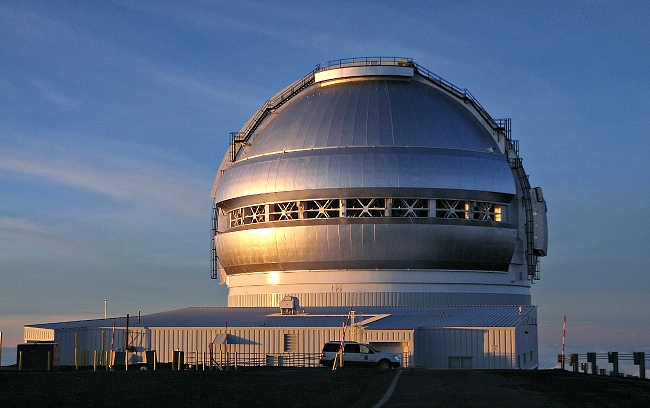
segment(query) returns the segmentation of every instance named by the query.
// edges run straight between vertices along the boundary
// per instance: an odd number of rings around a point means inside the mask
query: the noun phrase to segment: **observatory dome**
[[[301,306],[427,306],[445,304],[530,304],[529,283],[536,277],[537,257],[546,254],[545,207],[540,190],[531,189],[509,132],[509,120],[494,121],[467,91],[455,87],[406,58],[349,59],[328,63],[284,89],[257,111],[239,132],[231,134],[231,145],[223,160],[214,185],[213,274],[229,286],[228,306],[276,306],[286,294],[298,298]]]

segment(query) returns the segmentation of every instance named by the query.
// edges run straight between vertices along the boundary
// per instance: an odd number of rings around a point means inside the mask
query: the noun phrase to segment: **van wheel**
[[[382,371],[385,371],[390,370],[391,366],[390,362],[388,360],[384,359],[382,360],[380,360],[378,364],[378,369]]]

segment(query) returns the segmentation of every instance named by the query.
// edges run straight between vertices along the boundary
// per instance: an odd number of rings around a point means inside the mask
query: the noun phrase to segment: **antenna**
[[[562,354],[561,369],[565,371],[565,345],[566,325],[566,315],[564,315],[563,327],[562,344]]]

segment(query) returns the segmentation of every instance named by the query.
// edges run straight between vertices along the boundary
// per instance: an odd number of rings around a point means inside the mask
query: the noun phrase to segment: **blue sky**
[[[453,2],[383,1],[330,2],[288,1],[185,2],[169,1],[0,1],[0,328],[6,348],[21,342],[23,324],[102,317],[105,298],[109,315],[144,314],[191,306],[225,306],[227,289],[209,278],[211,187],[218,165],[227,148],[229,132],[237,131],[265,100],[324,61],[350,57],[383,56],[407,57],[474,95],[494,118],[512,117],[513,138],[520,140],[520,151],[532,185],[543,187],[549,210],[549,256],[541,260],[541,279],[532,288],[533,303],[539,306],[540,354],[553,359],[561,344],[562,316],[568,315],[567,347],[628,352],[650,348],[649,298],[650,198],[650,52],[650,5],[644,1]]]

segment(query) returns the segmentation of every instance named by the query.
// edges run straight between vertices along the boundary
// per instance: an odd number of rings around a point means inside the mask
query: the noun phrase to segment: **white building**
[[[130,319],[128,332],[129,364],[146,362],[146,351],[156,350],[156,361],[163,363],[172,362],[175,349],[185,352],[185,362],[200,365],[220,364],[259,365],[286,365],[309,366],[318,365],[318,353],[326,341],[343,339],[342,319],[347,319],[349,308],[315,308],[319,314],[312,314],[307,310],[291,315],[282,315],[276,308],[189,308],[143,316]],[[536,308],[532,306],[517,307],[513,306],[441,306],[426,308],[403,307],[392,309],[390,314],[385,308],[369,307],[354,313],[354,320],[346,330],[345,339],[372,344],[383,351],[400,353],[404,365],[431,368],[475,368],[528,369],[537,367],[537,337]],[[96,352],[98,361],[105,350],[125,351],[126,317],[25,326],[25,342],[55,341],[60,344],[60,365],[75,366],[75,343],[77,348],[77,365],[91,365]]]
[[[539,277],[539,257],[546,255],[546,207],[541,190],[530,186],[507,119],[494,120],[467,90],[459,89],[411,61],[403,58],[363,58],[328,62],[292,84],[265,103],[239,131],[231,134],[231,145],[220,165],[213,189],[213,276],[229,287],[228,308],[193,308],[145,316],[138,325],[131,324],[128,344],[136,361],[145,350],[158,350],[158,361],[168,361],[171,349],[204,355],[215,342],[228,351],[241,350],[242,355],[277,356],[287,353],[317,355],[325,341],[342,338],[341,318],[352,308],[357,315],[349,336],[405,355],[405,363],[430,368],[533,368],[537,366],[536,307],[531,305],[530,284]],[[116,332],[127,329],[123,318],[25,327],[25,341],[53,340],[61,343],[61,364],[69,363],[69,338],[76,333],[86,350],[97,350],[115,320]],[[288,296],[300,305],[295,315],[279,315],[281,300]]]

